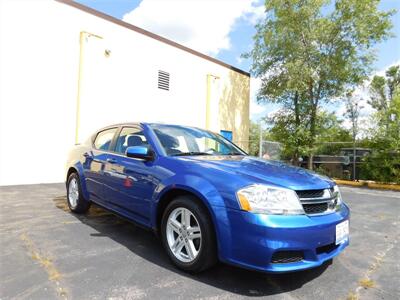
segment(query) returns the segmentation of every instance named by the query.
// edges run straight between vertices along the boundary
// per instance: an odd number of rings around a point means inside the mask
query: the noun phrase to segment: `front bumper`
[[[271,215],[256,214],[232,209],[217,208],[217,232],[219,244],[219,256],[221,261],[247,268],[267,272],[289,272],[302,270],[320,266],[326,261],[338,255],[349,243],[349,238],[337,246],[335,243],[336,225],[349,219],[350,213],[348,208],[344,203],[340,212],[318,216],[299,215],[295,216]],[[273,262],[274,253],[295,253],[302,253],[303,258],[296,262],[279,263]]]

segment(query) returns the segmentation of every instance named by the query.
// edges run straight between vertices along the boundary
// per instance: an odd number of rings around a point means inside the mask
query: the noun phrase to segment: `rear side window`
[[[117,128],[111,128],[113,129],[108,129],[100,132],[98,133],[95,140],[94,145],[95,148],[101,150],[109,150],[111,143],[116,132]]]
[[[125,154],[127,147],[134,146],[143,146],[148,147],[148,144],[145,136],[142,129],[141,128],[133,127],[124,127],[121,132],[117,140],[115,151],[115,152]]]

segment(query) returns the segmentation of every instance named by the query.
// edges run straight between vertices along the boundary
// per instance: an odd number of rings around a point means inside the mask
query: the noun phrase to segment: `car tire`
[[[197,273],[205,270],[211,267],[217,263],[217,246],[214,228],[211,218],[207,210],[197,198],[190,196],[180,196],[173,200],[166,208],[163,214],[161,222],[161,235],[162,243],[171,261],[179,268],[184,271],[192,273]],[[183,222],[183,218],[190,221]],[[179,227],[182,231],[179,234]],[[174,225],[171,227],[172,221]],[[176,224],[180,223],[180,227]],[[181,251],[177,251],[181,247]],[[189,214],[189,219],[186,218]]]
[[[85,213],[89,210],[91,203],[91,202],[84,198],[82,192],[82,190],[79,177],[77,173],[73,173],[68,177],[67,186],[67,202],[70,210],[75,213],[79,213],[80,214]]]

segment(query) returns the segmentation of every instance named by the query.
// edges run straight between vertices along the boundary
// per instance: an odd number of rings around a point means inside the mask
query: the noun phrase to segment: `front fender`
[[[178,189],[185,190],[197,196],[203,203],[207,208],[211,209],[212,206],[225,206],[225,202],[216,188],[208,181],[196,175],[187,175],[176,175],[168,178],[164,181],[158,184],[154,192],[153,197],[153,205],[156,209],[160,200],[166,193],[173,189]]]
[[[218,253],[220,257],[231,240],[231,234],[229,230],[230,226],[230,222],[227,214],[226,203],[224,198],[212,183],[196,175],[181,175],[168,178],[166,181],[159,184],[155,191],[153,196],[152,219],[151,221],[154,228],[157,223],[157,209],[160,201],[166,193],[174,189],[184,190],[197,196],[207,208],[210,213],[215,229],[218,247]]]

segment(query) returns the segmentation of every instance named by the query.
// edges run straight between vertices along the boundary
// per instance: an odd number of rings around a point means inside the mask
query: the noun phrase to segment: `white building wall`
[[[129,121],[158,121],[206,127],[207,73],[226,79],[232,71],[225,67],[62,3],[50,0],[34,1],[24,0],[14,1],[0,1],[0,185],[57,182],[64,181],[64,164],[68,150],[75,142],[79,60],[79,51],[83,52],[81,82],[79,141],[86,139],[88,135],[100,127],[115,123]],[[170,91],[157,89],[158,70],[170,72]],[[79,37],[81,30],[101,37],[87,36],[80,48]],[[110,50],[110,56],[105,56],[105,50]]]

